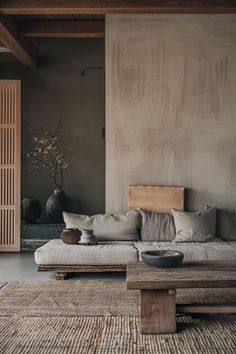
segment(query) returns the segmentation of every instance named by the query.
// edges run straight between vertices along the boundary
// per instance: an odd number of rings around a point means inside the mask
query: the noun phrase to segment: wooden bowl
[[[60,237],[61,237],[62,241],[67,244],[78,244],[79,240],[80,242],[81,233],[79,229],[75,229],[69,228],[63,230]]]
[[[169,250],[149,250],[151,251],[142,252],[141,255],[143,262],[149,265],[156,266],[162,268],[176,267],[182,263],[184,257],[183,253],[175,251]]]

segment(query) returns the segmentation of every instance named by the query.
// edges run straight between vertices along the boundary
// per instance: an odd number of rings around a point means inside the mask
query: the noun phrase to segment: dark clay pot
[[[67,244],[78,244],[78,243],[80,240],[81,235],[81,231],[77,229],[70,228],[68,229],[64,229],[61,234],[61,236],[60,236],[63,242]]]
[[[46,205],[46,212],[48,217],[53,221],[57,223],[62,223],[63,221],[63,212],[72,212],[72,204],[71,199],[67,196],[65,195],[64,190],[54,190],[54,194],[48,198]]]
[[[21,202],[21,207],[22,219],[24,220],[28,223],[35,223],[37,219],[39,219],[41,215],[42,210],[40,202],[35,198],[23,198]]]

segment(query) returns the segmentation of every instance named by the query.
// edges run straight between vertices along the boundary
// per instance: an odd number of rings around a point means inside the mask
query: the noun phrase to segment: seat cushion
[[[93,229],[97,240],[100,241],[137,241],[139,238],[139,232],[141,225],[141,215],[139,211],[133,210],[123,214],[99,214],[92,216],[83,215],[75,214],[64,212],[63,215],[65,223],[67,228],[89,229]]]
[[[134,262],[138,260],[138,255],[137,251],[131,242],[116,242],[110,243],[106,242],[91,246],[75,245],[70,245],[66,244],[61,240],[58,239],[49,241],[49,242],[36,250],[35,255],[35,260],[38,265],[125,265],[129,262]]]
[[[173,250],[181,252],[184,254],[184,260],[229,260],[236,260],[236,247],[226,242],[219,240],[215,241],[202,243],[184,243],[162,242],[135,242],[134,244],[139,252],[139,259],[141,259],[141,252],[149,250]]]

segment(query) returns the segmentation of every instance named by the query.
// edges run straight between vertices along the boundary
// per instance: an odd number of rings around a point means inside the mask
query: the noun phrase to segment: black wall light
[[[86,67],[82,67],[80,70],[82,78],[83,77],[84,77],[87,71],[92,70],[104,70],[105,68],[101,66],[88,66]]]

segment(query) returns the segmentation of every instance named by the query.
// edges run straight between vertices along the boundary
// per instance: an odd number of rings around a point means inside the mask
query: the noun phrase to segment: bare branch
[[[46,174],[54,179],[53,180],[57,188],[61,189],[64,184],[64,171],[71,167],[67,159],[68,155],[72,153],[72,148],[64,148],[63,140],[58,138],[57,134],[61,128],[62,122],[59,121],[56,127],[56,134],[49,131],[44,131],[34,130],[34,132],[37,132],[33,137],[34,146],[33,151],[28,153],[27,156],[31,161],[28,164],[28,168],[35,171],[39,171],[39,167],[41,167],[52,172]],[[33,133],[33,129],[29,130],[29,132]]]
[[[43,165],[46,165],[50,170],[51,168],[52,167],[43,160],[35,156],[31,153],[27,153],[31,156],[29,157],[37,161]]]

